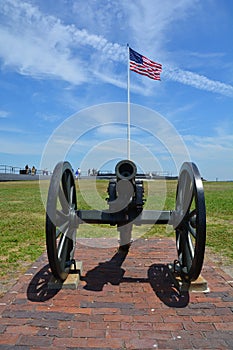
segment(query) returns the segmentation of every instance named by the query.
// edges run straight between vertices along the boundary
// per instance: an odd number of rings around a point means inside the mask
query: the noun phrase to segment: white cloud
[[[146,55],[153,59],[158,50],[166,63],[166,42],[168,28],[175,22],[187,18],[192,11],[197,11],[199,0],[166,0],[162,7],[159,1],[152,1],[123,2],[109,1],[103,6],[98,3],[87,4],[85,8],[78,2],[74,7],[80,22],[78,25],[72,24],[65,24],[60,18],[42,13],[39,8],[29,3],[17,0],[6,0],[1,6],[0,12],[1,16],[0,35],[0,56],[5,67],[11,67],[21,74],[43,79],[47,78],[60,79],[76,85],[94,81],[90,77],[94,76],[103,82],[107,82],[121,88],[125,88],[126,82],[126,75],[121,67],[120,72],[115,71],[118,63],[126,67],[127,59],[126,55],[127,51],[125,46],[112,41],[114,34],[109,33],[110,23],[115,24],[120,38],[123,33],[129,33],[122,39],[127,40],[129,36],[135,38],[133,44]],[[174,67],[164,63],[162,76],[164,80],[176,81],[200,89],[232,97],[233,89],[231,85],[212,80],[202,75]],[[150,95],[152,88],[149,79],[144,79],[139,88],[132,86],[135,92],[146,95]],[[95,30],[94,25],[96,20],[99,24],[99,34],[93,34]],[[144,52],[144,48],[150,51]]]
[[[80,63],[78,59],[69,59],[68,55],[64,52],[60,53],[54,49],[49,48],[44,37],[39,38],[35,41],[30,35],[12,34],[1,28],[0,31],[0,46],[1,54],[4,60],[4,65],[14,67],[21,75],[30,75],[34,77],[41,78],[52,77],[64,80],[74,84],[79,84],[85,81],[83,73],[81,69],[79,69]],[[12,50],[13,46],[15,50]]]
[[[18,127],[12,126],[6,126],[0,125],[0,132],[4,133],[8,132],[6,133],[12,133],[23,134],[21,133],[25,134],[25,130],[22,129]]]
[[[188,135],[184,136],[184,141],[185,141],[191,156],[192,160],[197,164],[200,169],[203,176],[209,180],[213,180],[217,177],[221,180],[233,180],[233,164],[232,160],[233,148],[233,134],[226,133],[221,135],[217,133],[212,136],[206,136]]]
[[[40,156],[43,149],[43,143],[41,142],[33,141],[29,142],[26,138],[23,140],[17,140],[17,143],[13,142],[11,138],[7,137],[9,138],[3,137],[1,135],[0,142],[0,147],[1,153],[10,154],[15,156],[16,155],[22,156],[23,155],[29,155],[36,156],[34,155]]]
[[[9,114],[10,113],[4,110],[0,110],[0,120],[2,118],[3,119],[7,118]]]
[[[61,118],[61,116],[54,114],[39,114],[38,112],[38,116],[43,120],[47,122],[50,122],[51,123],[59,121]]]
[[[201,90],[211,91],[212,92],[221,94],[226,96],[233,97],[233,86],[217,81],[212,80],[202,75],[188,71],[182,70],[178,68],[173,67],[166,65],[164,68],[164,74],[163,72],[164,77],[170,80],[179,82],[186,85],[189,85]]]
[[[192,147],[192,154],[196,154],[195,155],[204,159],[209,159],[210,157],[214,158],[218,157],[219,152],[220,153],[224,154],[231,154],[231,158],[232,158],[233,150],[233,135],[227,135],[223,137],[219,136],[211,136],[211,137],[192,135],[187,135],[183,137],[186,142],[187,146],[188,144],[189,151]]]
[[[139,49],[147,48],[149,54],[156,55],[162,50],[164,52],[164,45],[169,39],[167,35],[168,30],[175,21],[183,20],[196,8],[199,1],[197,0],[165,0],[162,5],[160,0],[153,0],[149,1],[139,0],[138,1],[122,2],[122,5],[128,14],[129,28],[132,38],[134,38],[134,42]]]
[[[85,82],[84,75],[80,66],[80,59],[71,56],[71,52],[69,47],[70,41],[70,35],[65,26],[61,24],[59,20],[51,16],[45,16],[35,7],[29,4],[23,2],[7,0],[1,10],[4,16],[4,20],[0,28],[0,50],[4,65],[12,67],[22,74],[30,75],[34,77],[42,78],[51,76],[77,84]]]
[[[127,139],[127,103],[111,103],[94,106],[75,114],[66,120],[56,129],[46,145],[41,160],[41,168],[52,168],[59,160],[66,159],[68,152],[75,153],[76,163],[78,157],[82,157],[92,148],[101,143],[103,139],[109,141],[109,140],[122,138]],[[132,104],[131,108],[133,129],[132,127],[132,139],[148,149],[153,153],[157,150],[157,145],[160,144],[160,154],[167,154],[172,162],[173,169],[179,169],[184,160],[189,160],[189,155],[187,149],[181,137],[172,125],[167,120],[157,113],[141,106]],[[132,148],[132,155],[134,159],[144,161],[143,151],[139,154],[135,154]],[[116,152],[120,152],[121,146],[116,146]],[[103,153],[102,156],[107,158],[109,153]],[[146,146],[149,138],[151,147]],[[174,174],[178,170],[173,170]],[[126,155],[126,146],[124,151]],[[84,148],[86,146],[86,153]]]

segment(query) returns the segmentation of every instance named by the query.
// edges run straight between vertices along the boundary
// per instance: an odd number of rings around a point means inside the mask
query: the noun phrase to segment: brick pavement
[[[76,258],[83,261],[83,268],[82,279],[77,290],[48,290],[47,285],[51,275],[48,266],[46,254],[42,255],[34,264],[4,296],[0,300],[0,349],[42,349],[46,348],[67,349],[233,349],[233,282],[231,277],[215,266],[207,256],[202,274],[207,279],[210,293],[186,293],[179,295],[168,272],[167,264],[173,261],[176,257],[175,244],[174,239],[159,239],[139,240],[134,242],[127,257],[124,261],[117,255],[114,248],[103,249],[87,247],[77,243]]]

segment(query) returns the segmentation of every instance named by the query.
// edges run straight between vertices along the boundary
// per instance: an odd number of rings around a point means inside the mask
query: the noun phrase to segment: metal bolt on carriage
[[[137,178],[137,169],[135,163],[130,160],[122,160],[115,166],[115,177],[108,182],[108,210],[83,210],[78,208],[74,175],[69,162],[59,162],[53,172],[48,193],[46,216],[46,240],[48,259],[53,276],[63,282],[67,277],[74,259],[77,229],[82,223],[97,224],[109,224],[117,227],[120,236],[119,251],[127,254],[131,244],[131,234],[133,225],[154,224],[165,224],[170,225],[174,228],[176,240],[177,258],[173,264],[173,271],[182,280],[188,283],[197,279],[201,271],[204,258],[206,235],[206,214],[204,193],[202,181],[198,168],[194,163],[188,162],[183,163],[178,178],[175,209],[163,211],[142,209],[145,201],[143,180]]]

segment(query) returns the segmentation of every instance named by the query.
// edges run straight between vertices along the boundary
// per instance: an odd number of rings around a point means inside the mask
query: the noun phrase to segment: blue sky
[[[127,42],[135,50],[155,61],[163,64],[163,70],[160,83],[131,72],[130,77],[131,102],[146,108],[141,117],[131,112],[132,159],[139,165],[147,152],[153,160],[143,163],[144,170],[164,170],[177,174],[177,167],[170,160],[179,154],[176,137],[168,132],[166,141],[159,139],[157,124],[162,120],[164,127],[180,135],[187,148],[190,159],[196,163],[204,177],[211,180],[233,180],[233,48],[232,44],[233,24],[233,2],[226,0],[176,0],[120,1],[116,0],[96,1],[49,0],[45,1],[1,0],[0,11],[0,164],[24,167],[26,163],[41,168],[48,152],[47,141],[58,136],[61,143],[67,147],[64,157],[71,161],[74,168],[82,165],[83,172],[93,167],[111,168],[111,160],[126,158],[126,129],[127,115],[118,115],[107,116],[100,113],[99,106],[103,104],[103,113],[116,108],[115,102],[127,103]],[[52,168],[59,155],[46,159],[46,167]],[[155,110],[155,117],[148,112],[151,119],[147,119],[147,110]],[[149,131],[150,125],[155,137],[153,141]],[[186,150],[183,155],[184,161],[187,157]],[[170,156],[164,155],[166,148]],[[73,137],[77,129],[77,138]]]

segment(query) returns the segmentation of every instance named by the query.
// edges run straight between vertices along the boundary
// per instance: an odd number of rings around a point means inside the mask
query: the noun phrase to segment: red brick
[[[0,339],[0,344],[2,344],[13,345],[17,343],[19,336],[18,334],[14,334],[4,333],[5,334],[1,334]]]
[[[53,307],[47,306],[40,306],[40,305],[36,307],[37,312],[38,311],[45,311],[58,312],[69,313],[74,314],[78,312],[79,314],[81,309],[82,311],[83,309],[81,308],[66,306],[67,307],[61,306],[51,306]],[[83,310],[87,310],[84,312],[81,313],[85,313],[90,314],[90,310],[86,309]]]
[[[218,308],[233,308],[233,302],[229,302],[225,301],[227,302],[219,302],[214,305]]]
[[[142,339],[132,338],[134,339],[126,340],[125,345],[126,343],[126,349],[138,349],[149,350],[158,348],[158,343],[156,339]]]
[[[87,346],[91,348],[91,347],[95,348],[99,348],[104,349],[104,348],[119,349],[124,349],[124,341],[118,338],[104,339],[99,339],[89,338],[87,341]]]
[[[204,323],[184,322],[184,324],[183,325],[185,330],[190,331],[211,331],[215,330],[215,328],[213,324],[208,323]]]
[[[91,315],[92,311],[92,309],[90,308],[75,308],[75,314],[82,314]]]
[[[110,321],[116,321],[120,322],[123,321],[128,322],[132,322],[133,320],[133,316],[128,315],[114,314],[112,315],[105,315],[104,317],[104,321],[108,322],[108,321],[112,322]]]
[[[226,342],[222,339],[203,339],[197,339],[193,338],[191,341],[193,345],[194,348],[201,349],[224,349],[228,350],[229,348]]]
[[[52,345],[53,350],[54,349],[60,347],[64,349],[71,347],[86,347],[87,345],[87,339],[81,338],[75,338],[69,337],[67,338],[54,338]]]
[[[115,314],[119,314],[120,312],[120,310],[116,308],[93,308],[92,310],[92,314],[94,315],[103,314],[103,315],[110,314],[108,315]]]
[[[213,297],[206,295],[208,296],[196,297],[195,300],[197,303],[203,303],[208,302],[206,303],[211,303],[215,304],[221,301],[221,296],[217,297]]]
[[[214,323],[215,328],[218,330],[229,331],[233,331],[233,321],[231,322],[226,322],[218,323]]]
[[[123,265],[125,272],[124,278],[129,278],[128,283],[126,279],[116,286],[109,284],[103,286],[103,290],[98,292],[84,289],[86,282],[82,280],[77,290],[61,290],[51,298],[43,302],[32,302],[27,299],[27,290],[32,277],[26,279],[22,278],[15,288],[13,293],[7,293],[2,302],[2,315],[0,319],[1,329],[0,342],[7,346],[16,345],[38,349],[44,348],[55,348],[61,350],[65,348],[136,349],[153,349],[155,344],[160,349],[173,349],[212,348],[227,349],[233,348],[232,334],[232,312],[233,304],[232,295],[233,289],[231,285],[227,284],[220,274],[220,270],[216,270],[210,263],[206,264],[203,274],[208,282],[211,292],[207,294],[190,292],[189,304],[184,308],[170,307],[166,305],[166,300],[158,297],[147,280],[148,269],[154,264],[166,264],[175,258],[175,245],[174,240],[166,239],[152,239],[135,241]],[[115,249],[85,248],[78,243],[77,257],[83,261],[84,268],[83,277],[90,270],[94,269],[100,262],[110,260],[115,253]],[[45,253],[38,266],[37,273],[41,266],[47,264]],[[162,287],[172,289],[167,278]],[[140,283],[135,282],[140,279]]]
[[[176,323],[181,320],[181,318],[179,316],[175,315],[171,315],[167,316],[163,316],[163,321],[165,324],[168,323]],[[183,316],[182,319],[182,322],[189,322],[191,321],[191,317],[189,316]]]
[[[37,336],[21,335],[19,340],[17,344],[17,345],[32,346],[49,347],[52,343],[52,338],[50,337],[41,336]]]
[[[215,315],[225,315],[226,317],[231,316],[232,316],[232,310],[229,308],[217,308],[215,311]]]
[[[118,337],[123,340],[129,339],[137,337],[139,337],[139,333],[137,331],[127,330],[119,330],[107,329],[106,332],[106,338],[116,338]]]
[[[0,324],[9,325],[16,325],[14,326],[25,324],[29,321],[28,320],[27,318],[8,318],[8,317],[6,318],[0,317]]]
[[[72,321],[70,322],[59,322],[59,329],[61,329],[61,330],[66,328],[69,329],[87,329],[91,326],[90,325],[89,321]]]
[[[142,322],[146,323],[144,322],[152,323],[163,322],[163,320],[161,316],[162,315],[158,315],[156,314],[154,315],[137,315],[133,316],[133,322]],[[177,321],[177,315],[176,317],[176,323]]]
[[[74,317],[74,322],[87,322],[91,321],[96,322],[102,322],[104,319],[104,315],[102,314],[94,314],[96,315],[90,314],[92,315],[84,314],[76,314]]]
[[[8,326],[6,329],[6,333],[19,334],[25,334],[23,335],[29,334],[34,335],[32,334],[37,334],[39,328],[34,326],[27,325],[24,325],[20,326]]]
[[[192,318],[194,322],[198,323],[203,322],[201,323],[206,322],[204,323],[222,322],[224,321],[224,316],[213,316],[201,315],[199,316],[193,316]]]
[[[172,332],[170,331],[166,331],[160,332],[162,331],[155,331],[154,329],[150,331],[145,330],[143,331],[139,331],[139,334],[140,338],[145,339],[145,338],[158,339],[162,339],[169,340],[167,339],[172,338]]]
[[[121,322],[121,329],[126,330],[149,330],[153,329],[152,323],[142,322],[135,322],[129,323],[125,322]]]
[[[166,340],[158,339],[158,349],[174,350],[175,349],[183,349],[188,350],[193,349],[192,342],[191,344],[191,339],[188,338],[180,339],[176,337],[172,337],[174,338]],[[199,348],[202,349],[204,348]]]
[[[154,329],[157,331],[174,331],[183,330],[183,324],[178,322],[176,323],[155,323],[154,325]]]
[[[90,322],[90,329],[120,329],[120,322]]]
[[[46,328],[42,328],[42,329],[38,331],[37,335],[40,336],[58,337],[61,338],[67,337],[71,337],[72,335],[72,330],[67,328],[59,329],[53,328],[49,328],[49,330],[46,326]]]
[[[76,328],[78,329],[73,329],[72,334],[73,337],[80,338],[104,338],[105,336],[105,330],[96,330],[88,328],[89,329],[82,329]]]

